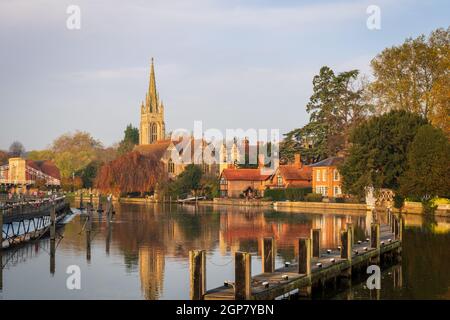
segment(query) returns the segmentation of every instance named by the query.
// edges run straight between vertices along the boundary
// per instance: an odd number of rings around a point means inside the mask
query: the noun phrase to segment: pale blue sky
[[[267,1],[159,0],[155,1],[87,0],[0,0],[0,149],[7,149],[13,140],[20,140],[28,150],[45,148],[55,138],[65,132],[79,130],[87,131],[106,145],[119,141],[127,123],[139,124],[139,106],[147,90],[150,57],[154,56],[158,89],[166,107],[166,125],[168,131],[181,127],[191,129],[195,120],[203,120],[205,128],[275,128],[284,133],[309,121],[304,107],[312,91],[311,79],[324,64],[338,71],[356,68],[370,75],[369,61],[384,48],[401,43],[408,37],[415,37],[439,27],[449,27],[450,1],[374,1]],[[66,9],[71,3],[81,7],[81,30],[67,30],[66,25]],[[366,8],[373,4],[381,7],[381,30],[371,31],[366,28]]]

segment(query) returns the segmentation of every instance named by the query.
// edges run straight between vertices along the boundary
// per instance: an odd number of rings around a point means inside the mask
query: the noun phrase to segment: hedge
[[[306,194],[311,193],[313,188],[309,187],[307,188],[297,188],[275,189],[271,189],[265,190],[264,195],[264,197],[269,198],[270,198],[274,201],[283,201],[287,200],[292,201],[304,201],[305,199]]]

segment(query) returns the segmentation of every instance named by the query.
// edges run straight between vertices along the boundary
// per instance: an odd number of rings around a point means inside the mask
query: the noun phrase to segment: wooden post
[[[391,222],[391,232],[395,234],[395,228],[396,218],[394,214],[393,214],[391,218],[392,219]]]
[[[190,300],[203,300],[203,297],[206,291],[206,255],[204,250],[194,250],[189,252],[189,256],[190,278]]]
[[[1,233],[0,240],[1,238],[0,245],[0,251],[2,250],[3,246],[3,218],[4,210],[0,210],[0,227]]]
[[[354,237],[354,227],[353,223],[348,223],[346,224],[347,228],[348,232],[349,230],[349,236],[351,244],[353,245],[354,243],[355,238]]]
[[[101,199],[101,195],[99,192],[98,197],[98,205],[97,212],[103,212]]]
[[[90,196],[90,209],[93,210],[93,195],[91,191]]]
[[[351,263],[352,255],[352,244],[353,244],[351,240],[351,231],[349,230],[344,230],[346,231],[341,231],[341,258],[349,260]]]
[[[305,274],[309,276],[311,273],[311,239],[309,238],[299,238],[299,243],[298,241],[299,246],[298,267],[298,273],[301,274]]]
[[[83,208],[83,192],[81,192],[80,195],[80,204],[79,209],[82,210]]]
[[[89,263],[91,260],[91,235],[92,223],[92,219],[91,215],[89,215],[87,216],[86,229],[86,258]]]
[[[0,248],[0,266],[1,264],[0,273],[0,291],[4,290],[3,289],[3,251],[1,247]],[[0,211],[0,215],[2,214]]]
[[[50,210],[50,238],[51,240],[55,240],[56,238],[56,205],[54,202]]]
[[[263,268],[263,273],[270,273],[274,272],[275,268],[275,262],[276,252],[275,243],[274,239],[272,237],[268,238],[264,238],[263,241],[263,250],[262,254],[263,262],[262,260]]]
[[[320,247],[321,229],[312,229],[311,232],[312,250],[312,257],[320,258]]]
[[[395,224],[394,227],[394,239],[399,239],[399,235],[400,223],[401,218],[399,216],[394,223]]]
[[[371,248],[379,249],[380,247],[380,224],[378,223],[374,223],[372,224],[371,225]]]
[[[399,234],[398,238],[401,242],[403,238],[404,226],[404,217],[402,216],[403,217],[399,217]]]
[[[53,275],[54,275],[56,266],[55,258],[56,248],[56,240],[54,239],[50,239],[50,274]]]
[[[250,253],[240,252],[236,252],[235,255],[235,300],[246,300],[251,298],[251,257]]]

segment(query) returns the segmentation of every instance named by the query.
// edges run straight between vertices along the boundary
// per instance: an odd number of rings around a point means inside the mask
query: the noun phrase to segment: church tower
[[[154,64],[153,57],[151,61],[149,88],[144,102],[141,103],[140,139],[139,145],[147,145],[165,139],[164,104],[159,100],[159,96],[156,87]]]

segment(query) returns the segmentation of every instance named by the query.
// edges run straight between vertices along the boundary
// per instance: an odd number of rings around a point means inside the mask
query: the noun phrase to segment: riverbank
[[[239,206],[271,208],[280,211],[298,213],[325,213],[338,211],[345,214],[350,214],[356,212],[364,212],[372,209],[365,204],[343,203],[317,202],[291,201],[280,201],[276,202],[257,199],[233,199],[215,198],[212,200],[198,200],[197,205],[216,205]],[[165,200],[159,201],[149,198],[122,198],[118,199],[114,198],[113,200],[121,203],[138,204],[174,203],[179,203],[175,200]],[[421,202],[406,202],[401,212],[407,214],[420,215],[424,214]],[[446,204],[442,204],[437,207],[434,216],[450,218],[450,205]],[[90,197],[83,197],[83,202],[88,202]],[[73,198],[75,202],[79,202],[80,198],[78,196]],[[93,202],[97,203],[98,198],[93,196]],[[397,209],[393,208],[394,213],[400,211]],[[192,204],[195,202],[189,202],[185,204]]]

